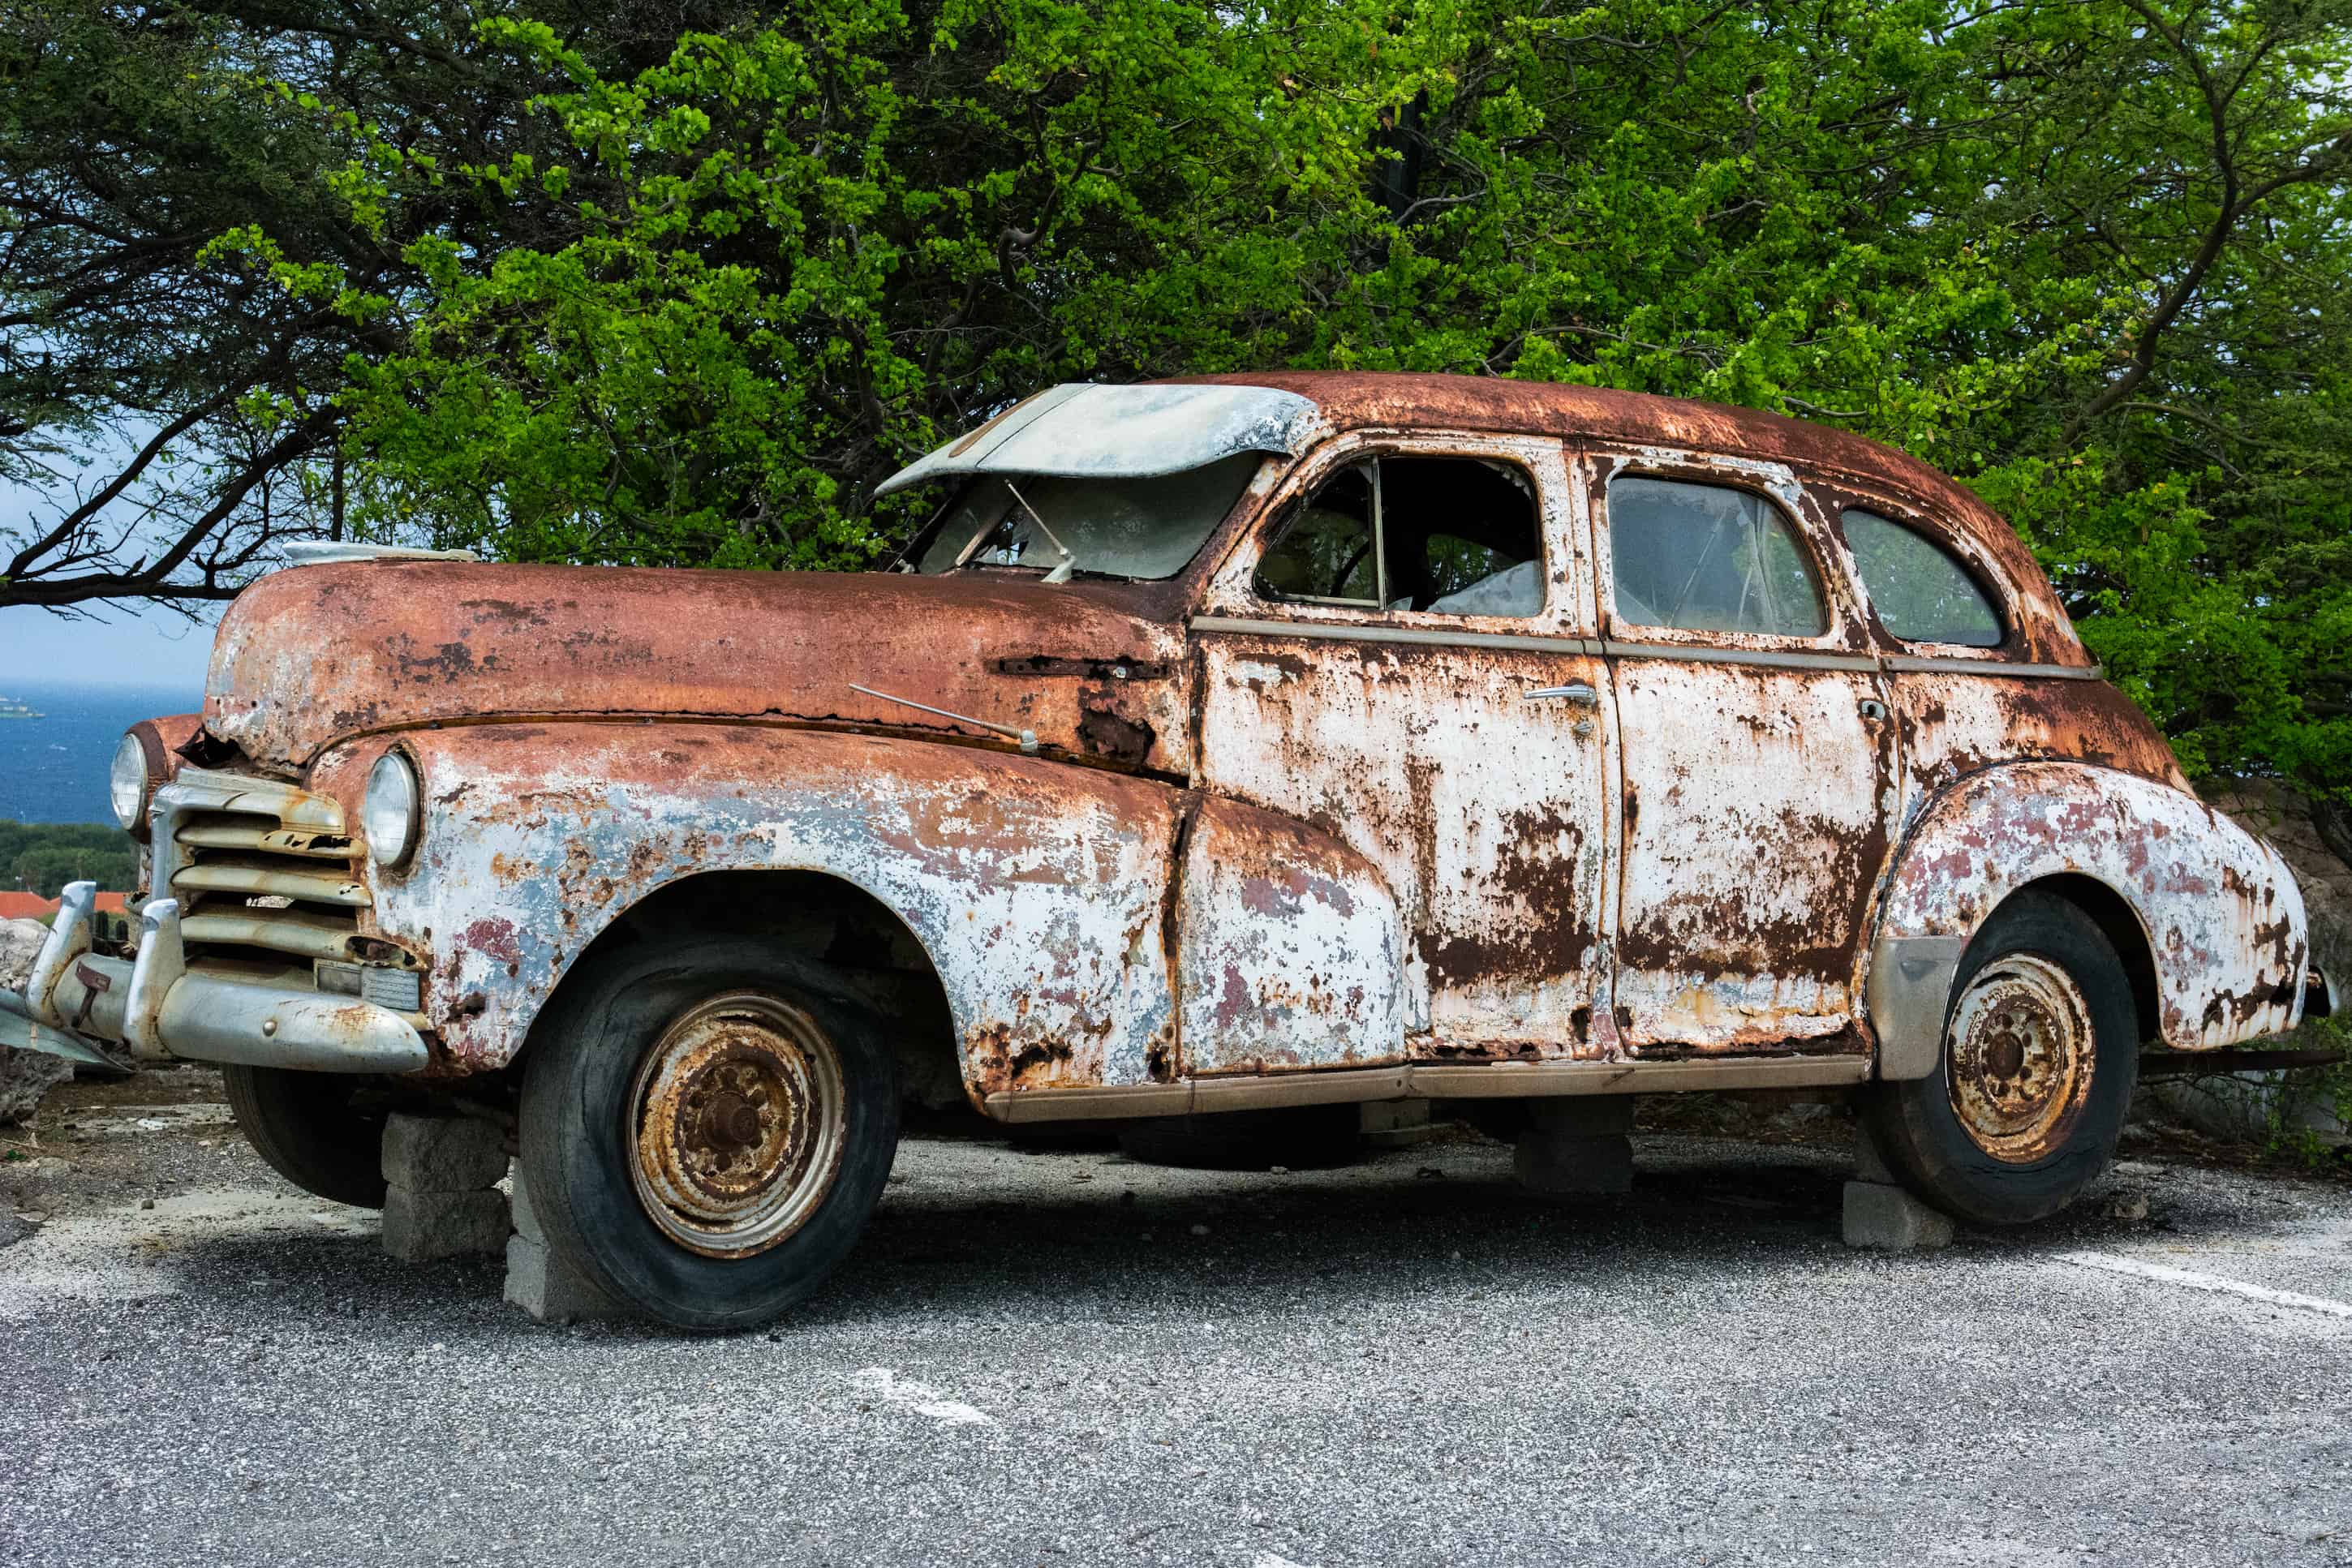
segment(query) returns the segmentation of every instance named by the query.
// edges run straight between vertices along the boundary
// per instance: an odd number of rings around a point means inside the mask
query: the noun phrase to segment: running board
[[[1824,1087],[1860,1084],[1870,1078],[1870,1058],[1857,1055],[1755,1058],[1695,1058],[1652,1061],[1499,1062],[1487,1065],[1428,1064],[1182,1081],[1174,1083],[996,1092],[985,1096],[982,1108],[991,1119],[1006,1124],[1180,1115],[1242,1110],[1407,1099],[1477,1099]]]

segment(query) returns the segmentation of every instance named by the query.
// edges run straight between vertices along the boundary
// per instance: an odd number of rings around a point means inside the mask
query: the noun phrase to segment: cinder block
[[[388,1118],[382,1144],[382,1172],[388,1184],[417,1192],[470,1192],[491,1187],[505,1175],[508,1162],[503,1130],[489,1121],[464,1116],[429,1117],[394,1113]]]
[[[1528,1101],[1529,1118],[1517,1141],[1514,1168],[1520,1185],[1532,1193],[1551,1198],[1622,1195],[1632,1190],[1633,1161],[1630,1134],[1633,1123],[1633,1099],[1626,1096],[1580,1096]]]
[[[383,1240],[386,1252],[406,1262],[471,1255],[499,1255],[510,1229],[507,1196],[494,1188],[472,1191],[419,1191],[395,1184],[388,1186],[383,1218]]]
[[[629,1315],[596,1285],[575,1271],[547,1246],[517,1233],[507,1239],[504,1299],[541,1322],[622,1320]]]
[[[1365,1148],[1385,1150],[1410,1147],[1431,1139],[1443,1129],[1432,1121],[1430,1102],[1423,1099],[1365,1103],[1359,1107],[1360,1138]]]
[[[529,1186],[521,1162],[518,1161],[514,1165],[510,1185],[512,1226],[515,1232],[535,1245],[545,1246],[546,1239],[543,1228],[530,1201]]]
[[[1933,1249],[1950,1244],[1956,1235],[1954,1221],[1898,1186],[1866,1181],[1849,1181],[1843,1188],[1843,1239],[1850,1247],[1892,1250]]]
[[[1855,1179],[1862,1182],[1888,1186],[1896,1185],[1897,1179],[1877,1145],[1866,1125],[1855,1129]]]

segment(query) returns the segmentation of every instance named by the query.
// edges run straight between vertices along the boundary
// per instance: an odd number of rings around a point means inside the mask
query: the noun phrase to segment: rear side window
[[[1873,607],[1888,632],[1901,641],[1979,647],[1996,647],[2004,641],[2004,626],[1988,596],[1960,563],[1940,546],[1916,531],[1867,511],[1850,509],[1841,514],[1844,533]]]
[[[1608,510],[1617,618],[1629,623],[1695,631],[1735,632],[1798,637],[1817,637],[1829,630],[1825,600],[1787,517],[1763,497],[1729,486],[1637,476],[1613,480],[1608,487]]]

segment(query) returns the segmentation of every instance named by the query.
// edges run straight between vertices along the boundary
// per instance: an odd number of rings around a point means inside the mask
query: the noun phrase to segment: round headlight
[[[406,862],[414,851],[418,834],[420,788],[415,768],[404,753],[394,750],[386,752],[374,766],[369,777],[362,810],[362,830],[370,856],[383,868],[396,869]]]
[[[137,734],[125,733],[113,757],[110,771],[110,800],[119,824],[127,831],[138,830],[146,802],[149,777],[146,752]]]

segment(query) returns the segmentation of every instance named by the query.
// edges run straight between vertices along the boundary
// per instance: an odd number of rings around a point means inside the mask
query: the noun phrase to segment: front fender
[[[632,905],[662,885],[700,873],[732,870],[814,871],[856,885],[897,914],[926,950],[947,995],[970,1090],[1147,1082],[1151,1061],[1173,1057],[1176,1016],[1161,927],[1181,794],[1168,785],[1003,753],[900,739],[750,726],[580,724],[496,726],[409,733],[399,742],[416,758],[425,784],[425,821],[415,861],[404,874],[369,871],[377,928],[431,951],[426,1004],[452,1066],[473,1071],[512,1059],[538,1012],[590,943]],[[314,776],[317,786],[357,802],[358,779],[385,747],[382,740],[330,753]]]
[[[2298,1019],[2307,944],[2305,907],[2293,875],[2277,852],[2191,794],[2136,775],[2077,763],[2026,762],[1990,768],[1963,779],[1925,804],[1907,832],[1881,912],[1867,990],[1885,1078],[1923,1078],[1935,1069],[1951,978],[1968,942],[2004,899],[2032,882],[2062,874],[2091,878],[2114,892],[2132,909],[2147,941],[2155,973],[2158,1034],[2177,1050],[2214,1049],[2291,1029]]]

